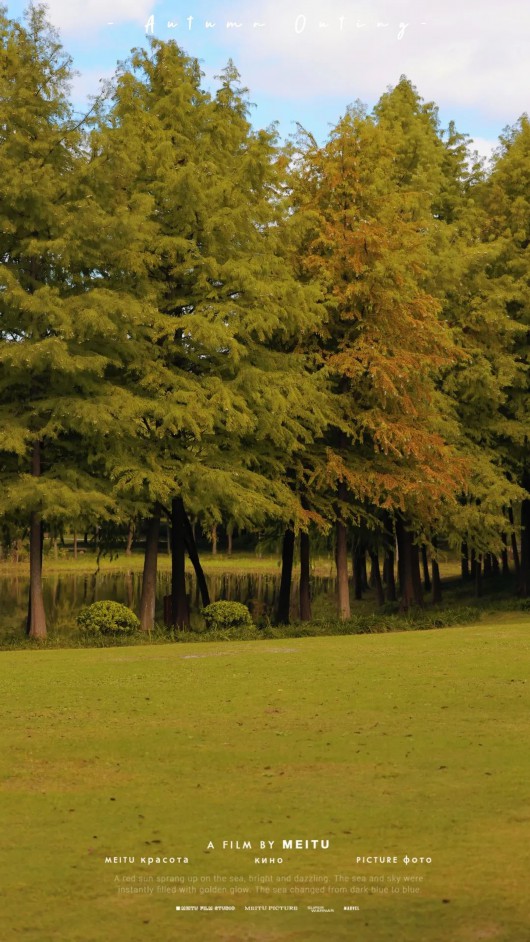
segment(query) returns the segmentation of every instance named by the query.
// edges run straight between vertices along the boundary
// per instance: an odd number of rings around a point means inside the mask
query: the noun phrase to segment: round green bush
[[[139,618],[127,606],[114,601],[107,600],[93,603],[89,607],[82,609],[77,617],[77,623],[82,630],[94,634],[115,634],[120,635],[131,634],[140,628]]]
[[[208,630],[231,629],[253,626],[253,621],[248,608],[243,604],[238,602],[222,601],[212,603],[201,610],[203,614]]]

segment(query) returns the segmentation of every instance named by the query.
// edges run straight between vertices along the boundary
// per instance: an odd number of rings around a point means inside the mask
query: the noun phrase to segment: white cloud
[[[470,147],[472,151],[477,151],[480,157],[484,157],[489,161],[492,156],[494,150],[499,146],[499,141],[473,136],[470,142]]]
[[[145,25],[150,16],[155,16],[155,35],[162,39],[174,38],[201,60],[206,71],[219,71],[212,64],[232,56],[254,101],[274,103],[279,112],[295,106],[298,115],[313,107],[315,117],[322,112],[335,121],[343,107],[358,98],[372,105],[389,85],[395,85],[403,72],[414,82],[424,99],[437,102],[445,115],[454,116],[461,126],[459,111],[473,115],[472,128],[485,137],[530,109],[530,4],[517,0],[459,0],[48,0],[50,17],[65,37],[89,38],[84,55],[92,72],[86,84],[99,77],[92,68],[101,54],[93,38],[108,29],[108,39],[100,50],[105,63],[126,56],[137,32],[137,45],[143,42]],[[179,29],[168,29],[168,19],[179,20]],[[205,17],[216,23],[215,29],[206,29]],[[240,22],[241,28],[227,28],[227,21]],[[193,30],[188,29],[187,17],[193,16]]]
[[[84,111],[89,109],[87,103],[91,97],[99,95],[102,90],[102,83],[112,78],[115,73],[115,68],[106,69],[103,67],[95,67],[91,69],[84,69],[76,75],[74,77],[71,83],[72,99],[76,104],[76,109]]]
[[[86,0],[82,3],[75,0],[47,0],[50,21],[65,35],[80,35],[106,28],[109,23],[117,25],[129,22],[144,25],[149,17],[154,11],[155,4],[154,0]]]
[[[265,0],[259,6],[260,20],[266,25],[259,29],[253,28],[254,13],[242,5],[239,9],[244,26],[239,32],[219,30],[220,41],[238,48],[234,55],[245,81],[254,92],[309,99],[315,96],[344,96],[346,101],[354,99],[374,100],[404,72],[416,85],[423,97],[448,106],[478,109],[490,119],[514,117],[529,108],[530,68],[530,5],[518,0],[506,0],[502,6],[495,0],[379,0],[354,3],[343,0],[285,0],[279,14],[277,0]]]

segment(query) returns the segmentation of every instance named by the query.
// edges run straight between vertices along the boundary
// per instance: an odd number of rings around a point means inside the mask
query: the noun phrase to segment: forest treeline
[[[440,123],[436,106],[425,102],[405,76],[368,111],[360,102],[348,108],[321,146],[303,127],[285,146],[274,129],[253,129],[248,98],[230,61],[211,93],[203,89],[200,65],[173,42],[149,41],[149,48],[134,50],[86,116],[75,114],[70,99],[72,64],[42,7],[35,5],[19,23],[0,10],[0,426],[1,521],[3,545],[29,537],[30,583],[27,631],[32,638],[47,635],[42,592],[42,534],[124,526],[134,519],[147,535],[141,617],[144,629],[153,626],[159,525],[169,520],[172,534],[172,623],[182,627],[190,623],[183,571],[187,552],[208,599],[191,521],[255,530],[273,525],[284,533],[279,622],[288,620],[289,583],[295,540],[300,536],[301,618],[311,618],[309,585],[311,533],[333,533],[340,618],[349,618],[348,558],[352,551],[359,590],[367,554],[379,600],[400,598],[403,607],[421,603],[420,557],[427,547],[434,560],[434,598],[440,597],[436,555],[440,541],[455,547],[476,575],[514,560],[519,594],[530,594],[530,476],[528,430],[530,294],[530,125],[526,114],[503,133],[490,167],[474,153],[468,136]],[[394,576],[397,546],[399,587]]]

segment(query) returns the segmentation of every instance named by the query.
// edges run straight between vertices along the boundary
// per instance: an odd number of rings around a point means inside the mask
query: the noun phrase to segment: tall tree
[[[454,547],[463,553],[463,573],[470,551],[477,553],[500,552],[502,544],[502,533],[506,527],[505,507],[519,500],[522,492],[516,483],[517,475],[507,475],[507,466],[502,456],[506,406],[514,389],[520,386],[522,375],[513,348],[517,327],[510,315],[500,283],[492,281],[491,274],[503,270],[498,243],[491,236],[490,211],[485,207],[484,196],[491,189],[488,175],[471,151],[468,139],[451,125],[441,136],[444,149],[443,184],[436,202],[436,216],[446,224],[442,229],[444,243],[434,257],[432,278],[443,290],[443,317],[451,328],[455,343],[462,355],[441,375],[441,387],[452,406],[453,428],[449,428],[450,438],[467,462],[465,488],[458,501],[438,514],[438,522]],[[430,527],[429,538],[433,540],[437,529]],[[447,252],[447,244],[457,251]]]
[[[337,488],[337,557],[339,584],[344,585],[344,542],[342,530],[345,513],[355,517],[365,505],[407,511],[411,518],[426,519],[441,499],[452,501],[464,468],[456,450],[445,439],[444,399],[435,385],[441,368],[456,356],[451,332],[440,317],[441,301],[427,286],[433,247],[433,189],[440,185],[442,152],[426,108],[422,109],[407,82],[395,92],[398,99],[397,118],[386,98],[371,117],[359,106],[349,109],[321,149],[307,134],[299,152],[293,189],[305,241],[303,262],[307,276],[318,281],[326,295],[327,322],[313,346],[322,354],[336,405],[335,427],[328,439],[327,480]],[[342,618],[348,616],[347,597],[340,604]],[[402,105],[410,121],[398,117]]]
[[[125,189],[146,201],[149,232],[143,258],[163,324],[142,382],[147,404],[141,423],[146,448],[122,455],[112,471],[117,490],[125,496],[134,488],[166,505],[177,495],[190,513],[214,524],[228,518],[245,527],[270,515],[296,519],[302,510],[285,474],[288,456],[301,450],[320,420],[319,396],[298,346],[301,335],[315,323],[313,292],[294,280],[282,235],[282,166],[273,132],[253,132],[248,117],[248,103],[232,63],[222,72],[215,96],[202,91],[199,65],[172,42],[151,41],[150,50],[137,50],[118,74],[111,108],[93,145],[98,147],[102,175],[110,182],[118,176]]]
[[[497,411],[496,437],[500,463],[506,475],[521,488],[521,549],[519,591],[522,596],[530,596],[530,447],[529,400],[530,274],[529,246],[530,242],[530,120],[524,114],[513,127],[506,128],[501,138],[492,170],[480,191],[480,204],[484,210],[481,243],[488,262],[484,267],[484,293],[490,306],[494,305],[498,320],[511,328],[512,342],[509,348],[514,364]]]
[[[2,180],[0,302],[0,400],[3,506],[27,522],[30,534],[30,595],[28,609],[28,634],[35,638],[46,637],[46,625],[41,584],[43,521],[54,527],[66,519],[94,519],[117,512],[105,463],[115,441],[128,437],[142,411],[129,364],[134,359],[141,363],[152,343],[154,311],[146,301],[141,275],[131,263],[143,214],[129,212],[117,219],[93,198],[87,172],[88,156],[79,124],[74,118],[68,100],[71,64],[46,16],[45,7],[29,7],[24,25],[0,15],[2,67],[0,82],[2,117],[0,127],[0,176]]]

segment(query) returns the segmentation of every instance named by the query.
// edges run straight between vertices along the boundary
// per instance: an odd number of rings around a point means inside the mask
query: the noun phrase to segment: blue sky
[[[59,28],[64,46],[72,56],[79,74],[74,89],[76,105],[82,108],[88,94],[97,93],[99,78],[111,76],[118,60],[126,59],[132,47],[146,44],[146,33],[165,39],[172,38],[201,62],[206,87],[214,87],[214,77],[231,56],[254,103],[253,122],[262,127],[278,119],[282,136],[290,134],[298,120],[321,141],[349,104],[359,98],[371,107],[389,85],[394,85],[404,72],[413,82],[424,99],[437,102],[443,126],[454,118],[458,129],[471,135],[479,152],[489,154],[504,126],[513,123],[523,111],[530,111],[530,5],[524,0],[504,0],[503,4],[489,0],[247,0],[246,4],[238,0],[48,0],[49,19]],[[7,3],[8,16],[20,17],[27,3],[16,0]]]

